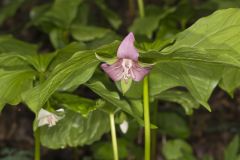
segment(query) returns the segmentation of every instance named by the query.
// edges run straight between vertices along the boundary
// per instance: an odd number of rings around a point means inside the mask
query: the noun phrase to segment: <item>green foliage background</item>
[[[115,113],[118,125],[126,119],[129,123],[129,132],[125,135],[120,134],[119,147],[121,159],[131,158],[136,159],[142,159],[142,144],[134,143],[143,125],[142,92],[142,83],[134,82],[129,91],[123,95],[119,84],[111,81],[99,67],[100,62],[96,57],[96,53],[102,57],[114,58],[121,39],[129,32],[133,32],[136,37],[136,46],[140,54],[140,61],[155,64],[149,76],[151,107],[153,132],[156,142],[158,137],[162,138],[157,155],[163,157],[167,160],[193,160],[199,158],[191,144],[191,130],[187,121],[201,105],[211,112],[211,106],[208,101],[216,87],[219,87],[233,97],[235,90],[240,86],[240,43],[239,39],[240,27],[240,10],[238,1],[211,0],[204,2],[198,1],[194,2],[185,0],[179,1],[162,1],[151,4],[147,0],[145,9],[146,15],[143,19],[138,16],[135,2],[131,0],[118,10],[114,10],[114,5],[120,6],[120,4],[102,0],[68,0],[58,0],[46,2],[31,2],[27,0],[12,0],[1,3],[0,18],[0,24],[3,29],[0,38],[0,111],[7,105],[15,106],[21,103],[27,106],[36,116],[42,107],[52,112],[59,108],[64,108],[66,112],[64,118],[52,128],[40,127],[41,142],[44,147],[52,149],[75,147],[89,151],[92,155],[80,155],[85,159],[111,159],[112,155],[110,146],[108,113]],[[224,160],[239,160],[239,139],[237,135],[226,148],[223,155]],[[21,10],[27,18],[19,25],[8,30],[9,34],[4,30],[10,22]],[[162,101],[173,106],[166,109],[161,109]],[[215,159],[209,154],[199,157],[205,160]],[[8,155],[9,150],[1,150],[1,154]],[[123,10],[128,11],[128,16],[121,14]],[[38,33],[31,38],[31,30]],[[36,120],[33,124],[33,130],[37,129]],[[82,148],[86,145],[90,148]],[[27,32],[27,36],[22,36]]]

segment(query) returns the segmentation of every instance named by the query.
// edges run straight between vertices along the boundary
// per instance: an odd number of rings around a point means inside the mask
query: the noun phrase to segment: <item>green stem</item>
[[[41,158],[41,152],[40,148],[41,150],[40,137],[40,133],[39,129],[36,129],[36,131],[34,133],[35,150],[34,153],[35,151],[34,156],[34,160],[40,160]],[[39,72],[39,83],[42,83],[43,82],[45,77],[44,78],[44,74],[43,72]]]
[[[151,159],[157,159],[156,157],[157,155],[156,156],[157,151],[156,153],[157,149],[157,130],[155,129],[151,131]],[[151,120],[152,123],[155,124],[157,123],[157,119],[158,107],[158,102],[159,101],[155,100],[152,105],[153,109]]]
[[[148,84],[148,77],[147,75],[144,79],[143,86],[143,98],[144,114],[144,118],[145,134],[145,160],[150,160],[151,155],[150,151],[151,151],[150,147],[151,143],[150,126],[150,122],[149,105],[149,94],[148,87],[149,89]]]
[[[150,122],[149,105],[149,100],[148,81],[148,77],[147,75],[144,79],[143,88],[143,99],[144,113],[144,117],[145,135],[145,160],[150,160],[151,158],[151,137]],[[140,17],[143,18],[145,15],[144,8],[144,4],[143,0],[138,0],[138,4],[139,12]]]
[[[147,75],[144,79],[143,86],[143,101],[144,113],[144,117],[145,135],[145,160],[150,160],[151,158],[151,137],[150,122],[149,105],[149,100],[148,81],[148,77]],[[139,12],[140,17],[143,18],[145,16],[144,7],[144,1],[142,0],[138,0],[138,4]]]
[[[38,128],[35,132],[34,136],[35,140],[35,147],[34,160],[40,160],[40,135],[39,130]]]
[[[109,114],[110,118],[111,133],[112,140],[112,144],[114,157],[114,160],[118,160],[118,150],[117,141],[116,132],[115,125],[114,114],[112,113]]]
[[[144,8],[144,4],[143,0],[138,0],[138,4],[139,12],[140,17],[143,18],[145,15]]]

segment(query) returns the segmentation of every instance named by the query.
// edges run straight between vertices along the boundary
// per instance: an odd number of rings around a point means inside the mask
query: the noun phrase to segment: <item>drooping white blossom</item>
[[[59,120],[63,118],[64,117],[61,117],[44,109],[40,109],[40,110],[37,117],[38,123],[38,127],[45,126],[43,125],[48,125],[48,127],[52,127],[52,126],[56,125],[56,124]],[[57,112],[64,112],[64,109],[58,109]]]

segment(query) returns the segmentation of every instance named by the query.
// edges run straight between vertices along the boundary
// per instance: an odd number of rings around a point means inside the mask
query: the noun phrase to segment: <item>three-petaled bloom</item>
[[[37,117],[38,123],[38,127],[45,126],[43,125],[48,125],[48,127],[52,127],[52,126],[56,125],[56,124],[59,120],[63,118],[64,117],[61,117],[44,109],[40,109],[40,110]],[[64,112],[64,110],[63,109],[59,109],[59,110],[56,111],[58,112]]]
[[[133,34],[132,32],[128,34],[121,43],[117,51],[117,58],[118,58],[116,62],[112,64],[103,63],[101,66],[104,71],[110,76],[113,81],[118,81],[123,79],[127,81],[127,80],[131,79],[135,81],[141,81],[146,74],[150,71],[150,66],[146,67],[141,67],[141,66],[138,61],[139,54],[134,46],[134,43],[135,39]]]
[[[131,31],[124,39],[121,43],[117,51],[117,57],[116,61],[113,62],[115,63],[109,63],[107,62],[102,64],[101,67],[109,76],[113,81],[124,81],[126,85],[127,84],[133,80],[134,81],[141,81],[144,77],[147,73],[148,74],[152,66],[151,64],[147,65],[139,62],[138,60],[139,54],[137,50],[134,46],[134,43],[135,39],[133,34]]]

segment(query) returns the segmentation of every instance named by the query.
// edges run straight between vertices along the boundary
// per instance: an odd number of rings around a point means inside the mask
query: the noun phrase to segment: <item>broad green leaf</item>
[[[30,14],[31,21],[27,24],[27,27],[34,25],[39,27],[44,31],[48,33],[49,32],[54,28],[55,28],[55,25],[50,22],[49,21],[47,18],[42,18],[46,16],[44,15],[50,10],[52,3],[48,3],[46,4],[42,4],[44,5],[37,6],[31,9]]]
[[[41,144],[46,147],[54,149],[58,149],[68,147],[74,147],[88,145],[100,139],[104,133],[108,132],[110,129],[108,114],[105,113],[100,111],[94,111],[90,113],[89,113],[88,117],[84,117],[80,114],[72,112],[67,110],[64,118],[58,122],[55,126],[51,127],[45,126],[40,128],[40,134]]]
[[[78,12],[72,24],[81,24],[86,25],[88,24],[89,16],[92,10],[91,9],[91,4],[86,1],[80,4],[82,5],[79,5],[78,10]]]
[[[38,71],[42,72],[46,72],[48,69],[53,59],[55,58],[56,54],[52,53],[48,53],[46,54],[40,54],[39,53],[37,62],[38,64]]]
[[[124,95],[130,88],[132,83],[132,79],[128,80],[124,80],[122,79],[120,83],[121,87],[121,91]]]
[[[181,29],[185,29],[187,27],[187,23],[192,20],[196,17],[200,17],[197,15],[199,11],[196,11],[195,6],[193,8],[191,1],[185,0],[181,0],[176,7],[175,13],[174,11],[168,18],[170,19],[171,18],[175,21],[177,21],[178,25],[181,25],[177,27],[181,27]]]
[[[6,1],[2,2],[3,6],[1,6],[0,15],[0,24],[1,26],[3,22],[8,18],[12,16],[14,16],[14,15],[19,8],[26,0],[12,0],[10,1]]]
[[[198,63],[204,62],[222,65],[226,65],[230,67],[240,67],[240,54],[230,48],[220,49],[216,48],[216,49],[193,48],[189,47],[181,47],[173,51],[168,52],[162,51],[163,52],[152,51],[144,52],[140,55],[144,58],[144,57],[149,58],[153,58],[155,63],[163,63],[167,62],[171,63],[173,61],[190,61]]]
[[[152,38],[152,35],[154,31],[158,28],[159,21],[159,17],[153,16],[152,17],[148,17],[140,18],[135,19],[132,25],[131,27],[130,25],[129,31],[136,33],[134,34],[144,35],[148,37],[149,39]],[[147,23],[147,27],[142,27],[146,25]]]
[[[121,101],[120,97],[117,92],[109,91],[104,85],[104,84],[99,81],[94,81],[96,82],[91,82],[86,84],[87,88],[88,87],[94,92],[107,101],[114,106],[118,108],[120,108],[127,112],[128,113],[132,115],[132,110],[130,106],[127,102],[128,101],[122,100]]]
[[[94,155],[93,155],[95,159],[102,160],[109,160],[113,158],[113,151],[111,142],[98,142],[98,143],[93,145],[92,147],[92,151]],[[122,139],[119,138],[118,141],[118,145],[119,159],[127,159],[128,153],[127,144],[128,142],[126,140]]]
[[[240,85],[240,69],[236,68],[225,68],[223,73],[222,80],[220,82],[220,87],[226,91],[233,97],[233,96],[235,89],[239,87]]]
[[[116,50],[116,45],[119,43],[111,43],[111,44],[103,46],[95,50],[88,50],[76,52],[72,57],[60,64],[55,67],[46,80],[41,84],[37,86],[25,93],[24,92],[23,98],[24,102],[36,113],[47,101],[51,96],[53,93],[59,89],[69,89],[69,88],[78,86],[84,83],[90,79],[95,70],[99,63],[99,62],[95,56],[95,53],[104,51],[104,53],[113,54],[114,50]],[[63,86],[68,82],[67,87]],[[72,48],[68,49],[72,50]],[[77,78],[76,76],[77,73]]]
[[[191,115],[193,113],[193,109],[195,109],[199,107],[199,104],[197,102],[188,92],[175,90],[171,90],[167,91],[164,91],[155,97],[161,100],[173,102],[180,104],[184,109],[186,113],[186,114]]]
[[[149,6],[148,8],[147,6],[146,16],[142,18],[143,17],[136,18],[131,26],[130,25],[129,31],[131,31],[138,35],[142,35],[146,36],[150,39],[151,39],[154,32],[155,31],[157,30],[160,22],[170,14],[175,11],[175,8],[161,9],[158,8],[160,7],[153,7]],[[146,25],[147,23],[147,27],[142,27]]]
[[[27,68],[33,68],[38,72],[45,73],[48,68],[52,60],[55,56],[55,54],[51,53],[43,54],[25,55],[21,55],[17,53],[4,53],[0,54],[0,67],[8,69],[12,69]]]
[[[156,5],[150,4],[148,4],[145,8],[145,12],[146,16],[158,16],[164,14],[166,15],[164,16],[168,15],[165,13],[170,13],[174,11],[176,9],[174,8],[168,7],[164,8]]]
[[[82,50],[86,50],[86,45],[84,43],[80,42],[74,42],[72,43],[71,43],[65,47],[56,51],[56,55],[50,65],[50,70],[51,70],[59,64],[64,62],[70,58],[71,58],[72,55],[77,52]]]
[[[102,12],[104,16],[105,16],[108,21],[112,26],[114,29],[118,29],[122,23],[122,21],[118,15],[112,10],[107,7],[104,3],[104,2],[100,0],[96,0],[95,2]]]
[[[120,44],[120,42],[116,40],[113,40],[107,44],[102,45],[96,49],[95,50],[95,54],[101,55],[102,54],[113,57],[116,57],[116,52],[118,48],[118,47]]]
[[[3,155],[5,156],[0,159],[3,160],[20,160],[18,159],[25,160],[31,160],[33,156],[33,152],[32,154],[31,150],[16,149],[16,148],[5,147],[1,149],[0,152],[1,155]]]
[[[208,109],[210,109],[207,103],[207,101],[213,90],[220,81],[224,67],[228,67],[232,66],[239,67],[239,62],[240,49],[239,40],[236,35],[239,33],[240,25],[240,9],[227,9],[225,10],[220,10],[209,16],[199,20],[189,28],[177,35],[176,41],[173,45],[166,48],[159,54],[145,54],[149,57],[155,55],[154,59],[158,59],[159,64],[155,65],[155,71],[152,71],[154,81],[159,77],[157,88],[155,82],[150,83],[152,90],[152,95],[158,88],[158,92],[177,86],[185,86],[197,101]]]
[[[55,48],[57,49],[62,48],[66,46],[68,42],[67,42],[69,38],[68,36],[69,36],[67,32],[61,29],[55,29],[51,30],[49,34],[50,38],[50,40],[52,44],[54,47]]]
[[[102,62],[104,62],[110,65],[115,64],[113,63],[117,62],[118,59],[115,57],[114,58],[102,57],[100,56],[96,53],[95,55],[98,60]]]
[[[0,39],[0,66],[6,66],[10,67],[17,66],[19,67],[20,66],[32,65],[35,69],[39,70],[38,62],[37,47],[36,45],[30,44],[16,39],[11,36],[1,36]]]
[[[69,26],[74,19],[77,13],[78,6],[82,3],[83,0],[75,0],[69,1],[67,4],[65,0],[55,0],[55,1],[51,9],[47,14],[46,12],[46,16],[49,17],[50,20],[54,20],[54,19],[58,20],[56,22],[57,26],[61,27],[62,26]],[[57,23],[60,22],[59,24]]]
[[[168,46],[174,42],[174,39],[172,38],[168,39],[161,40],[163,39],[158,39],[153,42],[145,42],[138,44],[137,45],[139,51],[140,49],[140,53],[142,50],[142,52],[146,51],[150,52],[148,51],[160,51],[167,46]]]
[[[175,138],[187,138],[190,134],[190,130],[184,118],[177,114],[178,113],[170,112],[161,112],[159,113],[158,114],[157,120],[158,124],[156,125],[158,125],[160,132],[166,135],[169,135]]]
[[[0,100],[0,115],[1,113],[1,112],[5,105],[3,101],[2,103]]]
[[[93,66],[86,69],[84,71],[80,70],[74,73],[60,86],[60,90],[74,90],[77,86],[78,88],[78,84],[82,83],[82,75],[89,76],[93,75],[92,74],[95,70],[97,66],[97,64],[94,68]],[[56,57],[51,66],[53,66],[61,62],[65,61],[70,58],[71,55],[77,51],[86,49],[86,45],[83,43],[73,43],[63,49],[59,50],[57,53],[58,56]],[[106,45],[105,45],[101,47],[94,51],[101,53],[102,52],[107,53],[112,55],[115,51],[118,44],[118,42],[113,42],[113,43]]]
[[[141,82],[135,82],[133,81],[129,89],[124,95],[124,97],[128,97],[130,99],[138,99],[142,100],[143,88],[143,84],[142,80]],[[121,87],[120,83],[116,82],[118,83],[115,83],[119,91],[121,91]]]
[[[15,53],[22,55],[27,55],[25,56],[32,55],[36,54],[37,50],[37,46],[35,45],[30,44],[16,39],[11,36],[0,36],[0,54],[3,53],[7,53],[11,54]]]
[[[228,49],[230,48],[235,51],[239,53],[240,53],[240,44],[239,46],[240,40],[236,37],[238,37],[240,26],[240,10],[236,8],[232,8],[230,9],[220,10],[215,12],[211,15],[207,17],[199,19],[198,21],[189,28],[182,32],[177,35],[176,43],[172,46],[165,50],[176,50],[177,48],[186,47],[196,48],[213,49]]]
[[[81,51],[76,53],[70,58],[70,59],[58,65],[52,72],[49,76],[48,79],[41,84],[30,90],[23,95],[23,99],[26,104],[36,113],[46,102],[55,91],[61,87],[64,83],[70,79],[72,79],[72,75],[76,73],[76,72],[79,73],[77,82],[80,83],[77,85],[79,85],[86,82],[90,78],[94,71],[94,70],[89,74],[86,75],[85,69],[89,71],[89,69],[93,68],[95,69],[99,62],[98,61],[95,57],[94,53],[90,51]]]
[[[195,99],[199,103],[209,110],[211,110],[207,102],[213,90],[217,85],[221,77],[223,67],[209,63],[210,64],[204,63],[198,63],[183,61],[176,62],[172,61],[171,63],[162,63],[155,65],[150,75],[150,91],[151,95],[155,95],[165,90],[178,86],[182,86],[186,87]]]
[[[56,27],[60,28],[67,29],[76,16],[78,8],[78,7],[82,2],[82,0],[72,0],[67,3],[66,2],[65,0],[55,0],[51,7],[49,9],[49,7],[45,5],[41,8],[34,11],[36,12],[32,13],[33,16],[32,16],[35,25],[47,25],[50,27],[42,26],[47,29],[45,30],[48,32],[52,30],[52,29]]]
[[[19,57],[20,56],[16,54],[16,55],[11,54],[7,53],[6,54],[2,53],[1,55],[0,53],[0,68],[5,69],[11,69],[9,68],[13,69],[16,68],[16,69],[20,68],[24,68],[29,67],[29,65],[26,61]]]
[[[237,160],[238,153],[239,147],[239,141],[240,143],[239,138],[239,136],[235,136],[231,142],[225,150],[224,153],[224,160]]]
[[[94,49],[99,47],[103,45],[110,44],[108,43],[116,42],[116,40],[120,40],[120,36],[113,32],[108,32],[106,35],[101,38],[96,39],[88,43],[88,47]],[[115,57],[117,49],[117,47],[116,50],[113,52]]]
[[[77,88],[80,84],[82,84],[86,82],[86,79],[90,79],[97,67],[99,63],[99,62],[96,61],[94,65],[93,63],[92,66],[87,67],[89,68],[84,68],[84,70],[78,70],[73,73],[63,82],[62,83],[59,87],[59,90],[65,91],[69,90],[73,90]]]
[[[100,110],[105,112],[109,114],[109,113],[113,113],[116,112],[116,106],[114,106],[110,103],[102,99],[98,100],[100,101],[102,108],[101,106]]]
[[[139,117],[143,117],[143,106],[142,99],[138,100],[133,100],[135,99],[131,100],[130,101],[132,108],[133,113],[139,116]]]
[[[6,103],[13,105],[16,105],[21,102],[21,97],[22,93],[32,88],[33,84],[33,80],[35,76],[35,74],[33,70],[26,69],[18,70],[9,70],[9,71],[0,69],[0,82],[1,86],[0,95],[0,100],[1,106],[5,104]]]
[[[168,66],[170,67],[165,67],[164,63],[163,65],[155,65],[150,73],[149,77],[149,91],[151,96],[153,96],[157,95],[162,92],[166,90],[174,87],[179,86],[181,85],[181,81],[179,80],[178,76],[175,75],[174,68],[172,70],[171,67],[172,65]],[[171,73],[172,72],[174,73]]]
[[[192,154],[192,150],[191,146],[184,141],[179,139],[175,139],[177,140],[170,140],[166,142],[163,146],[163,147],[162,151],[164,156],[166,159],[167,160],[178,160],[183,159],[185,160],[186,155],[190,155],[190,157],[193,153]],[[194,160],[195,160],[195,158],[191,158]]]
[[[206,8],[213,9],[220,9],[233,8],[240,7],[240,2],[237,0],[225,1],[227,0],[211,0],[207,2],[202,4],[203,5],[200,5],[201,8],[206,9]]]
[[[95,39],[104,37],[110,30],[104,28],[92,26],[79,25],[75,25],[71,27],[71,33],[74,39],[78,40],[79,41],[90,41]]]
[[[95,110],[99,107],[99,103],[96,102],[96,101],[86,98],[71,94],[67,93],[57,93],[53,95],[54,99],[54,100],[58,101],[56,103],[64,107],[69,110],[73,111],[77,113],[80,113],[82,116],[87,117],[89,113]]]
[[[175,22],[169,19],[166,19],[166,21],[163,21],[157,30],[156,37],[156,39],[160,39],[163,40],[171,38],[174,38],[176,34],[180,32],[181,31],[180,28],[179,29],[177,25],[176,27],[176,23],[173,23]]]
[[[97,64],[83,70],[79,70],[75,72],[65,81],[59,86],[59,90],[61,90],[65,91],[70,89],[73,90],[79,86],[79,84],[84,83],[85,80],[83,79],[82,75],[84,75],[86,77],[91,77],[97,66]],[[76,52],[80,50],[86,49],[86,48],[85,44],[81,43],[73,43],[71,44],[65,48],[58,51],[57,54],[50,67],[53,67],[68,59]]]

